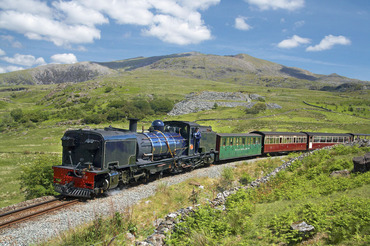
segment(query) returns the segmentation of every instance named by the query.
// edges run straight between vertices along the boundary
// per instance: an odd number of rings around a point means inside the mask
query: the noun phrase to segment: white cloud
[[[32,66],[45,65],[46,63],[42,57],[36,58],[34,56],[30,55],[15,54],[14,57],[1,57],[0,59],[12,64],[15,64],[30,67]]]
[[[25,69],[23,67],[13,66],[8,66],[4,67],[0,67],[0,73],[4,73],[16,71],[23,70]]]
[[[0,50],[0,56],[3,56],[7,53],[1,49]]]
[[[78,62],[76,56],[74,54],[70,53],[66,53],[62,54],[56,54],[52,56],[51,55],[51,59],[53,63],[64,64],[72,64]]]
[[[335,45],[350,45],[351,43],[351,41],[347,38],[343,36],[339,36],[327,35],[329,36],[325,36],[318,45],[312,46],[307,47],[306,51],[321,51],[330,49]]]
[[[61,11],[65,14],[64,22],[67,23],[74,25],[72,24],[81,24],[89,26],[93,26],[97,24],[104,24],[109,23],[109,21],[103,14],[96,10],[83,6],[77,2],[75,1],[65,2],[61,1],[59,2],[53,2],[53,6],[57,9]]]
[[[297,47],[301,45],[302,44],[307,44],[311,42],[310,39],[306,38],[303,38],[296,35],[295,34],[292,38],[281,41],[277,46],[280,48],[288,49]]]
[[[267,10],[271,9],[275,10],[280,9],[284,9],[292,11],[300,8],[304,7],[305,1],[303,0],[243,0],[250,4],[258,6],[261,10]]]
[[[200,11],[205,10],[213,5],[219,4],[221,0],[185,0],[181,1],[175,0],[127,0],[123,1],[109,0],[87,0],[53,1],[48,5],[45,1],[31,0],[0,0],[0,7],[4,10],[0,12],[0,29],[4,29],[21,33],[30,39],[39,40],[44,40],[52,42],[58,46],[64,46],[68,47],[72,44],[76,44],[91,43],[100,38],[100,31],[96,25],[108,24],[110,18],[122,25],[125,24],[143,26],[143,33],[159,38],[163,41],[182,45],[185,44],[198,43],[212,38],[209,29],[204,23],[201,16]],[[179,29],[174,28],[174,24],[179,25]]]
[[[5,11],[10,10],[15,10],[18,12],[29,13],[37,15],[46,16],[51,16],[52,14],[52,10],[47,6],[46,2],[44,2],[36,0],[1,0],[0,3],[0,8]]]
[[[185,21],[179,18],[177,18],[167,15],[159,15],[155,16],[153,25],[149,27],[150,28],[142,31],[146,35],[154,36],[166,42],[178,44],[180,45],[195,44],[205,40],[211,39],[211,33],[206,27],[201,25],[200,17],[197,13],[193,13],[192,16],[189,16],[189,21]]]
[[[13,11],[6,11],[1,13],[0,14],[0,28],[2,28],[22,33],[30,39],[39,40],[45,40],[53,42],[55,45],[59,46],[66,45],[70,43],[91,43],[95,39],[100,37],[100,31],[96,28],[85,25],[67,25],[58,21],[44,17],[27,13],[21,13]]]
[[[248,18],[240,16],[235,19],[235,28],[240,30],[244,30],[246,31],[251,29],[252,27],[248,24],[246,23],[246,19]]]

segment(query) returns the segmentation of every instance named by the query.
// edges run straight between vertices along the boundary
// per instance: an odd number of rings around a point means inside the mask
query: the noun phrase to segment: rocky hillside
[[[23,85],[46,84],[57,84],[71,82],[75,83],[78,82],[82,82],[94,79],[100,76],[108,76],[115,72],[114,71],[104,66],[102,66],[96,63],[86,62],[80,62],[82,63],[63,65],[57,64],[53,64],[42,66],[36,68],[20,71],[13,72],[0,75],[0,85]]]
[[[356,84],[356,88],[363,89],[364,84],[368,86],[370,83],[352,79],[337,75],[338,74],[324,75],[314,74],[306,70],[286,66],[253,57],[246,54],[241,54],[229,56],[207,55],[195,52],[185,53],[151,57],[139,57],[125,60],[109,62],[84,62],[67,65],[48,65],[26,70],[4,74],[0,74],[0,85],[48,84],[55,84],[68,82],[72,82],[76,83],[94,79],[100,76],[108,77],[111,76],[123,75],[128,71],[139,74],[143,71],[148,71],[152,70],[161,71],[172,77],[184,77],[251,85],[258,85],[270,87],[308,88],[313,89],[320,89],[326,86],[337,87],[345,83]]]
[[[254,101],[265,101],[264,97],[257,94],[249,94],[238,92],[230,93],[232,92],[215,92],[203,91],[201,94],[193,93],[186,95],[185,100],[177,103],[174,107],[167,115],[173,116],[194,113],[201,111],[210,110],[219,107],[240,107],[238,106],[249,108],[253,107],[257,103]],[[270,109],[283,108],[278,105],[273,103],[270,103],[265,106]]]

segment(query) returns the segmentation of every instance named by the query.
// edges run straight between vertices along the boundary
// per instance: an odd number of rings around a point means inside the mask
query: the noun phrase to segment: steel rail
[[[43,202],[33,205],[19,209],[8,212],[0,215],[0,218],[4,220],[3,218],[15,216],[16,218],[8,221],[2,222],[0,222],[0,229],[22,221],[30,219],[46,213],[49,212],[60,209],[64,207],[70,206],[74,204],[80,202],[77,199],[69,201],[61,201],[57,198],[51,200]],[[60,201],[60,203],[54,206],[34,212],[32,212],[32,208],[33,209],[57,202],[58,201]],[[16,214],[23,212],[27,212],[25,211],[30,210],[30,213],[27,214],[22,216],[16,217]]]

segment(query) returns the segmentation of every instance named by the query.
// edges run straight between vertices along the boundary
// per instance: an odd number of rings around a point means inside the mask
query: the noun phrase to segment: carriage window
[[[230,138],[230,146],[234,145],[233,144],[233,138]]]
[[[333,142],[336,143],[338,142],[338,137],[333,137]]]
[[[314,140],[315,143],[320,142],[320,137],[316,136],[315,135]]]
[[[343,137],[339,137],[339,142],[343,142]]]
[[[256,144],[259,144],[260,142],[260,140],[257,136],[256,140]]]
[[[333,141],[332,137],[327,137],[327,142],[329,143],[333,142],[332,139]]]
[[[320,140],[321,143],[325,143],[326,141],[326,137],[321,137]]]
[[[227,139],[225,137],[223,140],[223,146],[226,146]]]
[[[246,141],[245,140],[247,139],[243,138],[242,139],[242,144],[245,145]]]

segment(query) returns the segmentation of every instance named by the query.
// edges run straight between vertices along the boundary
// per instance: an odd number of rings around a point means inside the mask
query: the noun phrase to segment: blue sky
[[[70,0],[54,0],[50,1],[34,0],[0,0],[0,73],[24,69],[52,63],[65,64],[86,61],[112,61],[142,56],[146,57],[194,51],[206,54],[225,55],[234,55],[242,53],[288,66],[302,68],[318,74],[327,74],[335,73],[347,77],[370,81],[370,0]]]

